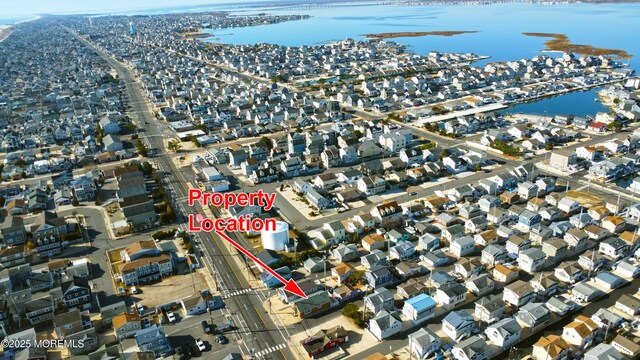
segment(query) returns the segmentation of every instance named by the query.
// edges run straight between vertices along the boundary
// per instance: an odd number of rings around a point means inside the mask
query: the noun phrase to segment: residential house
[[[180,302],[184,315],[187,316],[197,315],[205,313],[208,311],[217,309],[223,307],[224,303],[222,302],[222,298],[218,296],[214,296],[207,290],[203,290],[203,291],[188,297],[181,299]]]
[[[385,240],[383,236],[379,234],[371,234],[366,236],[361,240],[361,244],[364,250],[371,252],[371,251],[376,250],[383,249],[385,246],[386,241]]]
[[[498,245],[494,244],[490,244],[483,249],[481,255],[481,262],[491,267],[495,266],[499,263],[506,261],[508,258],[508,253],[505,247]]]
[[[397,294],[404,299],[408,299],[416,296],[420,294],[425,294],[428,292],[428,288],[421,282],[413,278],[397,286]]]
[[[113,317],[112,319],[113,329],[118,340],[122,340],[126,338],[131,338],[135,336],[136,332],[142,329],[142,322],[138,314],[126,311],[122,313]]]
[[[624,294],[615,302],[615,308],[622,312],[622,313],[626,314],[630,316],[634,316],[640,313],[640,299],[628,294]]]
[[[342,243],[335,248],[331,252],[331,256],[338,261],[343,262],[348,262],[357,259],[359,255],[358,247],[354,244],[346,244]]]
[[[491,353],[484,338],[478,335],[474,335],[464,340],[459,342],[452,348],[451,353],[455,359],[464,360],[487,360]]]
[[[436,291],[435,298],[438,303],[439,304],[447,309],[451,309],[455,307],[459,304],[465,301],[467,292],[466,288],[460,283],[451,282],[441,285]]]
[[[345,282],[354,271],[353,267],[347,263],[341,262],[341,263],[331,269],[331,271],[332,277],[336,279],[339,285],[341,285],[345,283]]]
[[[389,269],[385,266],[381,265],[375,265],[366,272],[364,276],[367,282],[371,287],[376,288],[387,285],[393,281],[393,275]]]
[[[494,280],[503,284],[507,284],[512,282],[518,279],[520,269],[517,267],[508,267],[501,264],[497,264],[494,268],[492,274]]]
[[[594,321],[589,318],[582,315],[578,315],[573,322],[563,327],[562,338],[569,344],[579,348],[584,348],[586,344],[592,343],[596,334],[595,332],[598,328]]]
[[[368,270],[372,268],[377,265],[388,265],[388,260],[386,254],[379,250],[373,250],[370,254],[366,255],[361,258],[361,264]]]
[[[464,337],[473,333],[476,329],[475,322],[472,316],[465,311],[461,310],[449,312],[446,317],[442,321],[442,332],[447,336],[454,341],[458,341]]]
[[[585,303],[590,302],[604,295],[602,291],[589,284],[585,282],[580,282],[573,287],[570,299],[578,303]]]
[[[435,316],[436,302],[433,298],[425,294],[420,294],[405,301],[404,305],[403,310],[404,315],[416,324],[431,318]]]
[[[405,260],[409,259],[413,257],[416,251],[415,247],[409,242],[404,241],[390,248],[389,250],[390,256],[389,254],[390,259]]]
[[[365,308],[366,310],[375,314],[383,310],[390,310],[394,308],[394,300],[393,293],[389,290],[385,288],[376,288],[372,294],[366,296],[364,300]]]
[[[499,295],[490,295],[479,298],[475,303],[475,309],[474,314],[475,318],[482,322],[491,324],[505,317],[506,313],[506,305],[501,296]]]
[[[163,328],[160,325],[154,324],[146,328],[139,330],[134,337],[139,350],[145,352],[153,352],[155,357],[163,356],[171,352],[171,346],[166,336]]]
[[[484,331],[488,339],[491,343],[500,347],[502,350],[510,347],[519,341],[521,336],[522,328],[516,319],[510,318],[505,318],[488,326]]]
[[[376,314],[376,316],[369,321],[369,326],[368,330],[375,338],[381,341],[400,332],[402,328],[402,322],[396,317],[385,310],[382,310]]]
[[[419,359],[426,359],[432,354],[440,350],[441,344],[441,340],[439,336],[431,330],[426,327],[423,327],[418,330],[414,332],[409,335],[409,351],[415,356]]]
[[[63,301],[66,308],[71,308],[76,307],[85,310],[91,308],[92,298],[92,292],[87,279],[78,277],[73,277],[73,279],[62,283],[61,288],[63,297]]]
[[[474,276],[465,282],[465,286],[468,291],[479,297],[481,297],[494,291],[495,285],[494,281],[489,274],[482,274],[480,275]]]
[[[328,310],[333,306],[334,302],[326,291],[316,291],[316,292],[308,294],[306,298],[298,298],[290,302],[292,306],[294,315],[302,319],[322,313]]]
[[[623,257],[628,253],[629,247],[627,243],[619,238],[615,237],[612,237],[600,242],[598,251],[602,254],[614,259],[618,259]]]
[[[581,280],[584,275],[581,268],[578,267],[576,262],[570,261],[572,262],[563,262],[557,266],[554,270],[554,274],[556,278],[561,281],[572,284],[577,282]]]
[[[508,303],[512,305],[517,307],[521,307],[526,304],[532,301],[536,298],[536,294],[535,290],[529,283],[522,280],[518,280],[506,286],[503,291],[503,300]]]
[[[348,332],[341,326],[339,325],[329,329],[323,329],[301,341],[302,346],[310,358],[313,358],[324,352],[328,351],[335,347],[348,342],[349,338]]]
[[[618,352],[632,359],[640,357],[640,338],[638,337],[625,336],[619,334],[612,340],[611,344]]]
[[[526,304],[520,308],[515,316],[518,321],[522,327],[530,328],[532,332],[536,331],[547,325],[551,319],[551,315],[548,309],[541,303],[535,303],[531,302]]]
[[[536,360],[556,360],[567,359],[569,354],[572,349],[570,345],[560,336],[554,335],[549,335],[548,337],[542,336],[533,346],[532,356]]]

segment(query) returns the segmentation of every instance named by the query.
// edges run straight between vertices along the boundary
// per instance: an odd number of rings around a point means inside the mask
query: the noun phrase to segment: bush
[[[142,139],[137,139],[135,143],[136,149],[137,147],[138,152],[141,156],[146,157],[148,156],[148,149],[145,144],[140,140]]]
[[[152,237],[153,239],[157,240],[161,240],[173,237],[177,229],[174,228],[170,230],[159,231],[153,234]]]
[[[499,140],[496,139],[491,143],[491,147],[495,149],[499,150],[504,154],[509,156],[520,157],[523,155],[523,154],[522,150],[517,147],[514,146],[506,143],[506,142]]]
[[[349,303],[345,305],[345,306],[342,310],[342,314],[346,317],[347,317],[353,320],[356,325],[361,328],[364,328],[364,325],[363,312],[359,310],[358,306],[352,303]]]

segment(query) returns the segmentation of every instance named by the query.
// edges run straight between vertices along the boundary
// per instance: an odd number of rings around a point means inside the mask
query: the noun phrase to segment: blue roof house
[[[434,317],[436,308],[436,301],[428,295],[424,294],[420,294],[405,301],[403,309],[403,313],[415,324],[419,323],[423,321]]]

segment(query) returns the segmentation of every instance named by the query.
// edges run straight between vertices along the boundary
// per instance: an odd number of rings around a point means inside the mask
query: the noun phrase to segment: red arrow
[[[216,230],[216,233],[223,239],[228,242],[239,251],[252,260],[282,283],[285,284],[284,290],[289,292],[298,296],[306,299],[307,297],[303,291],[293,279],[287,280],[260,260],[243,247],[231,239],[225,234],[221,231]]]

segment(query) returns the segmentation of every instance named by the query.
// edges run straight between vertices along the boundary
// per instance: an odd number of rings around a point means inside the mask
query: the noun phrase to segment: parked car
[[[193,357],[197,357],[201,355],[201,352],[195,344],[191,343],[187,344],[187,346],[190,356]]]
[[[189,358],[188,357],[188,353],[186,352],[185,351],[182,346],[179,346],[175,348],[177,358],[181,360]]]
[[[204,342],[200,339],[199,338],[196,340],[196,344],[199,350],[201,351],[205,351],[206,348]]]
[[[174,312],[168,312],[167,314],[167,318],[170,323],[174,323],[176,320],[176,318],[174,314],[172,313]]]
[[[135,286],[132,286],[130,289],[130,290],[132,294],[138,294],[142,292]]]
[[[201,323],[202,329],[204,333],[208,333],[211,332],[212,327],[205,321],[203,320]]]
[[[217,335],[215,339],[215,341],[219,344],[226,344],[230,341],[223,335]]]

